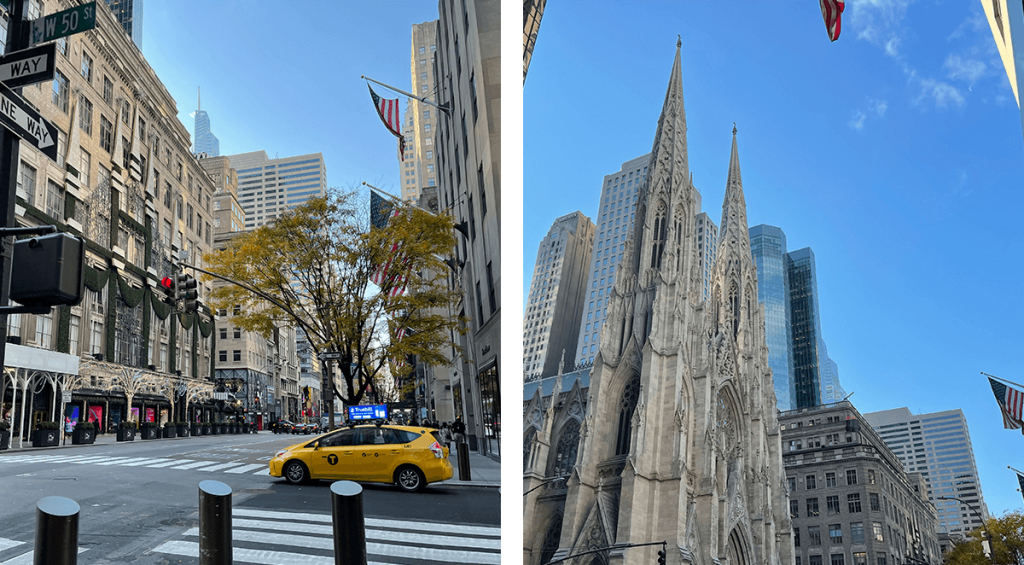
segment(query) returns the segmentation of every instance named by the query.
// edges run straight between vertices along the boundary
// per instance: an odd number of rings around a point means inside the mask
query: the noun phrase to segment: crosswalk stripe
[[[134,458],[120,458],[117,460],[98,463],[96,465],[120,465],[133,462],[144,461],[150,459],[150,457],[138,457]]]
[[[3,551],[24,543],[25,542],[3,538],[0,538],[0,551]]]
[[[422,543],[444,546],[440,548],[431,548],[406,545],[397,545],[367,542],[366,547],[368,554],[415,559],[477,564],[500,564],[500,554],[452,549],[454,547],[465,547],[465,541],[490,541],[470,538],[455,538],[442,536],[407,536],[396,535],[391,539],[384,540],[411,543]],[[333,537],[317,537],[242,530],[232,527],[232,540],[237,541],[303,547],[330,550],[334,549]],[[199,537],[199,528],[187,530],[183,535],[191,537]],[[381,539],[374,535],[375,531],[369,529],[366,533],[366,539]],[[493,549],[500,549],[500,540],[494,540]],[[444,538],[424,541],[426,537]],[[400,534],[397,532],[386,532],[392,534]]]
[[[439,523],[391,520],[375,518],[365,518],[365,524],[370,527],[425,531],[432,533],[451,533],[500,537],[501,533],[501,527],[473,526]],[[298,520],[312,522],[331,523],[333,517],[329,514],[321,514],[273,511],[248,508],[232,508],[233,516],[241,516],[257,518],[284,520]]]
[[[205,466],[217,463],[213,461],[198,461],[196,462],[190,463],[173,467],[170,469],[193,469],[197,467]]]
[[[250,464],[244,466],[233,469],[226,470],[225,473],[239,474],[254,470],[263,467],[268,467],[264,464]]]
[[[269,466],[267,468],[261,471],[255,473],[251,473],[254,475],[261,475],[268,476],[270,475]]]
[[[236,467],[240,465],[240,462],[231,462],[227,463],[223,463],[218,465],[214,465],[209,467],[204,467],[195,470],[202,471],[216,471],[232,467]]]
[[[233,560],[237,563],[252,563],[260,565],[335,565],[335,557],[328,557],[286,552],[259,550],[233,547]],[[152,552],[192,557],[199,557],[199,544],[194,542],[176,541],[169,541],[155,548]],[[393,565],[388,563],[368,561],[366,565]]]
[[[175,460],[163,458],[148,458],[143,460],[131,463],[124,464],[124,466],[130,466],[128,467],[136,466],[140,466],[153,464],[162,462],[166,462],[175,461]]]
[[[471,547],[483,549],[500,549],[500,540],[450,536],[431,534],[413,533],[367,528],[365,532],[366,538],[385,541],[400,541],[432,545],[457,546]],[[244,519],[232,519],[233,528],[250,528],[266,530],[327,535],[333,535],[333,525],[303,524],[305,523],[252,520]]]
[[[0,565],[33,565],[34,549],[23,554],[3,562]],[[88,550],[88,548],[78,548],[78,553],[79,555]]]
[[[185,463],[193,461],[188,459],[180,459],[176,460],[170,460],[167,462],[154,464],[150,465],[146,465],[147,468],[160,468],[178,464]]]

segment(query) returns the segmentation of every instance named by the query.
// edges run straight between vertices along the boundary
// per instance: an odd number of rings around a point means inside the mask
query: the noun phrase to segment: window
[[[233,334],[234,339],[240,339],[241,337],[241,329],[238,327],[234,327]]]
[[[81,320],[81,316],[76,315],[72,315],[70,319],[69,348],[69,353],[77,356],[79,353],[79,339]]]
[[[67,58],[68,52],[68,43],[66,37],[62,37],[56,41],[58,53],[59,52]]]
[[[872,511],[880,511],[878,493],[870,493],[869,496],[870,502],[870,506]]]
[[[433,157],[433,152],[428,150],[427,152],[426,150],[426,158],[428,159],[432,159]]]
[[[59,70],[55,70],[55,77],[53,83],[52,103],[65,113],[68,113],[68,81],[66,76],[62,74]]]
[[[796,547],[800,547],[800,533],[799,528],[794,528],[793,532],[794,542],[794,546]]]
[[[113,105],[113,84],[107,76],[104,76],[103,87],[103,101],[110,105]]]
[[[227,328],[220,328],[219,332],[221,341],[222,340],[226,340],[227,338]]]
[[[419,47],[418,51],[420,54],[424,54],[425,52],[425,47],[421,47],[423,46]]]
[[[100,132],[100,144],[103,150],[109,153],[112,153],[112,137],[113,131],[111,122],[101,115],[100,120],[101,125]]]
[[[91,166],[91,156],[84,148],[80,148],[80,160],[78,169],[82,187],[89,187],[89,178]]]
[[[867,471],[868,480],[868,484],[872,485],[876,484],[875,472],[873,469]]]
[[[811,546],[817,546],[821,545],[820,530],[820,526],[810,526],[807,528],[808,540],[808,544]]]
[[[844,565],[844,554],[831,554],[830,559],[830,565]]]
[[[809,565],[822,565],[822,556],[820,555],[811,555],[809,556],[808,557],[809,561]]]
[[[825,477],[826,475],[826,488],[832,488],[836,487],[836,476],[834,472],[826,472]]]
[[[36,187],[36,169],[28,165],[22,160],[20,172],[18,179],[17,194],[21,196],[30,204],[34,204],[34,199]]]
[[[841,524],[829,524],[829,531],[830,543],[835,544],[843,544],[842,531]]]
[[[124,124],[130,124],[130,119],[131,107],[130,102],[124,101],[121,107],[121,118]]]
[[[219,362],[223,362],[221,363],[227,362],[227,352],[226,350],[223,350],[219,351]]]
[[[47,349],[51,347],[52,327],[52,314],[40,315],[36,317],[36,324],[35,343],[40,347]]]
[[[885,553],[881,552],[877,553],[877,565],[887,565],[886,557]]]
[[[788,477],[788,484],[789,490],[792,494],[792,492],[796,492],[797,488],[797,481],[795,477]]]
[[[859,493],[847,494],[849,511],[851,513],[856,513],[861,512],[861,502]]]
[[[91,84],[93,61],[92,57],[84,50],[82,51],[81,70],[81,75]]]
[[[847,485],[857,485],[857,473],[856,469],[846,470],[846,477]]]
[[[864,543],[864,524],[861,522],[854,522],[850,524],[851,530],[851,541],[854,543]]]
[[[138,122],[138,127],[141,140],[146,141],[147,137],[146,136],[146,122],[140,115]]]
[[[839,499],[838,495],[834,496],[830,496],[826,497],[827,505],[827,509],[829,514],[838,514],[841,512],[839,503]]]
[[[233,353],[233,359],[236,363],[241,361],[241,351],[239,350],[234,350]]]
[[[79,117],[79,125],[83,132],[91,136],[93,117],[93,104],[83,95],[79,95],[79,107],[78,111]]]
[[[805,487],[809,490],[816,489],[816,475],[807,475],[805,479]]]
[[[819,516],[819,511],[818,498],[808,498],[806,501],[807,517],[814,517]]]
[[[799,500],[790,500],[790,517],[794,519],[799,517]]]
[[[47,187],[46,213],[59,221],[64,221],[64,194],[63,187],[51,180],[47,180]]]
[[[473,117],[474,125],[477,121],[478,117],[477,96],[475,82],[475,73],[472,73],[470,77],[469,83],[471,96],[471,102]]]
[[[879,542],[883,542],[884,541],[882,524],[878,522],[872,522],[872,534],[875,540]]]

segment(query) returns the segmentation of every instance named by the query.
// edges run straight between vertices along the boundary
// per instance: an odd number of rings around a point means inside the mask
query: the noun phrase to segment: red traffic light
[[[174,280],[170,277],[163,277],[160,282],[160,286],[166,289],[173,289],[174,285]]]

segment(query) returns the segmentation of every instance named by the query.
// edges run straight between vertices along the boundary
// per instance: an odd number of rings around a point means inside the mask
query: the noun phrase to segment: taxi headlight
[[[287,450],[282,450],[276,453],[275,458],[278,458],[287,453]]]

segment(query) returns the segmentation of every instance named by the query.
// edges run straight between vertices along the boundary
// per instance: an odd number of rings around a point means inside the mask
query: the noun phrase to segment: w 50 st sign
[[[95,1],[31,21],[31,40],[30,45],[34,45],[59,38],[94,29],[96,21],[96,3]]]

